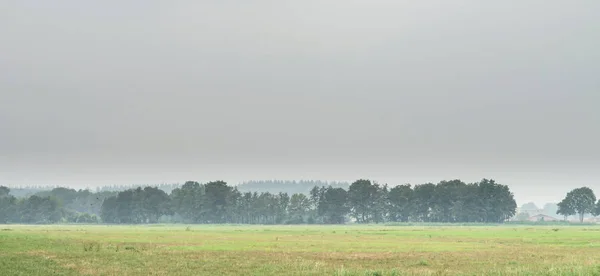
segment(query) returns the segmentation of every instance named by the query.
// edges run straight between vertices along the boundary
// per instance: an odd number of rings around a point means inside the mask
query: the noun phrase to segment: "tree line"
[[[501,223],[515,215],[516,203],[508,187],[484,178],[481,182],[467,184],[459,180],[443,181],[437,184],[401,185],[390,188],[386,185],[380,185],[369,180],[357,180],[346,189],[329,186],[314,187],[308,194],[296,193],[290,195],[286,193],[254,192],[242,192],[222,181],[218,181],[202,184],[192,181],[186,182],[182,187],[174,189],[169,196],[163,191],[149,187],[126,191],[105,200],[102,207],[101,216],[104,222],[115,223],[154,223],[164,216],[176,216],[179,222],[194,223],[284,224],[314,223],[325,224],[341,224],[350,220],[359,223],[408,222],[488,222]]]
[[[38,193],[28,198],[17,199],[9,194],[10,190],[4,186],[0,190],[0,223],[45,223],[68,222],[127,224],[139,224],[163,222],[213,224],[224,223],[247,224],[341,224],[349,222],[364,223],[407,222],[468,222],[501,223],[514,216],[517,207],[512,193],[508,187],[487,179],[474,183],[468,183],[458,180],[442,181],[436,184],[400,185],[392,187],[361,178],[344,188],[332,186],[315,186],[306,193],[280,193],[243,191],[222,181],[203,183],[189,181],[175,188],[169,193],[157,187],[139,187],[121,191],[93,193],[87,190],[60,188]]]
[[[61,187],[55,188],[49,191],[46,190],[40,191],[33,195],[26,197],[16,198],[11,192],[11,188],[0,186],[0,223],[48,224],[61,222],[72,223],[97,223],[101,221],[99,217],[100,209],[103,203],[104,199],[117,194],[117,192],[102,192],[94,193],[87,190],[77,190]]]

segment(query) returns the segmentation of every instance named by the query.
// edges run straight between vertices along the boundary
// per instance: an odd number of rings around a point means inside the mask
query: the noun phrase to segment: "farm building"
[[[531,216],[528,220],[533,222],[546,221],[559,221],[559,219],[549,216],[542,214],[537,214],[539,215]]]

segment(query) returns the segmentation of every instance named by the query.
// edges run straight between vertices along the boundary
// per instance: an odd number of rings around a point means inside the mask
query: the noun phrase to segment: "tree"
[[[546,203],[543,208],[543,212],[545,215],[552,216],[556,214],[558,210],[558,205],[555,203]]]
[[[289,213],[289,218],[288,223],[293,224],[300,224],[305,222],[305,217],[307,216],[311,206],[310,200],[308,199],[306,195],[300,193],[296,193],[291,196],[289,205],[288,209]]]
[[[515,216],[516,205],[513,195],[507,186],[485,179],[479,182],[467,184],[459,180],[442,181],[437,184],[401,185],[388,189],[387,184],[382,185],[360,178],[346,189],[333,186],[314,186],[307,194],[299,193],[289,194],[284,192],[272,193],[242,192],[222,181],[211,182],[206,184],[190,181],[181,186],[172,185],[168,192],[162,186],[146,187],[123,186],[110,188],[120,192],[79,190],[60,188],[42,191],[36,190],[35,195],[19,200],[9,195],[12,191],[5,187],[0,187],[0,222],[45,223],[64,221],[79,223],[94,223],[99,215],[104,223],[155,223],[164,219],[174,222],[201,223],[260,223],[264,224],[297,223],[344,223],[349,215],[360,223],[377,223],[387,221],[458,222],[492,222],[499,223]],[[575,212],[575,197],[571,195],[561,203],[559,213]],[[593,197],[595,208],[586,212],[600,213],[600,205]],[[274,181],[272,185],[283,185],[288,182]],[[303,183],[321,184],[311,181]]]
[[[78,194],[78,192],[74,189],[60,187],[56,187],[50,191],[39,192],[35,194],[38,196],[43,197],[51,196],[55,198],[59,201],[62,206],[65,206],[70,204],[77,198]]]
[[[59,202],[56,198],[50,197],[41,197],[34,195],[20,202],[17,206],[18,212],[20,216],[20,222],[26,223],[45,224],[51,223],[55,223],[60,221],[62,217],[62,209]]]
[[[277,196],[276,215],[275,221],[277,224],[281,224],[287,218],[288,214],[288,210],[290,202],[290,198],[288,194],[280,192]]]
[[[376,214],[372,213],[376,210],[376,204],[381,203],[376,201],[379,188],[376,184],[372,184],[370,180],[361,179],[356,181],[351,184],[348,190],[348,201],[350,209],[350,215],[356,219],[357,223],[367,223],[371,222]]]
[[[520,209],[521,212],[526,212],[531,215],[538,211],[539,209],[537,205],[536,207],[536,204],[532,202],[528,202],[530,203],[523,204]]]
[[[134,190],[126,190],[118,193],[116,200],[116,207],[117,223],[123,223],[128,224],[135,223],[134,214]]]
[[[530,218],[529,214],[525,212],[523,212],[519,213],[516,217],[516,220],[521,222],[526,221]]]
[[[433,221],[442,222],[456,222],[463,212],[463,197],[466,193],[465,192],[466,184],[459,180],[452,180],[450,181],[442,181],[436,185],[432,195],[431,204],[431,213]]]
[[[583,222],[584,217],[586,214],[595,212],[596,204],[596,197],[591,189],[587,187],[582,187],[573,190],[569,192],[565,198],[561,203],[566,207],[572,209],[569,211],[575,211],[579,216],[580,222]],[[559,205],[559,210],[563,206]],[[564,210],[565,212],[570,210]],[[563,213],[561,209],[561,213]]]
[[[243,223],[242,219],[245,212],[243,204],[243,196],[241,192],[235,186],[231,192],[229,196],[229,200],[230,204],[227,205],[226,211],[229,223]]]
[[[599,216],[600,214],[600,200],[598,200],[598,202],[596,204],[593,214],[595,216]]]
[[[460,201],[455,202],[452,207],[452,214],[455,218],[457,222],[484,222],[487,214],[486,203],[481,197],[482,190],[479,183],[471,183],[462,187],[462,193],[460,197]]]
[[[172,210],[170,204],[170,198],[168,194],[162,190],[155,187],[145,187],[143,190],[143,194],[142,198],[143,204],[142,204],[145,216],[144,217],[148,220],[145,222],[152,223],[157,223],[159,218],[164,215],[172,215]]]
[[[490,179],[483,179],[477,184],[478,190],[477,196],[482,204],[481,208],[483,217],[483,222],[489,222],[500,223],[509,219],[515,215],[517,206],[513,195],[508,186],[499,184]]]
[[[431,183],[421,184],[414,187],[412,200],[411,204],[413,208],[413,217],[415,221],[427,222],[431,221],[431,211],[433,203],[433,196],[435,189],[435,185]]]
[[[200,222],[203,209],[203,201],[205,192],[204,185],[194,181],[188,181],[179,188],[174,189],[170,194],[173,211],[182,217],[184,221],[195,223]]]
[[[210,223],[221,223],[225,222],[227,213],[226,211],[226,207],[230,202],[230,194],[232,191],[232,187],[228,186],[224,181],[213,181],[215,182],[210,182],[204,185],[205,195],[202,208],[204,209],[202,213],[205,222]]]
[[[348,213],[350,208],[348,206],[348,195],[347,191],[341,188],[336,188],[328,187],[326,188],[322,188],[322,195],[319,196],[318,211],[318,215],[322,217],[324,223],[331,224],[343,224],[345,221],[345,217]]]
[[[0,186],[0,197],[7,196],[10,194],[10,188],[4,186]]]
[[[413,203],[413,191],[410,184],[401,185],[391,188],[387,195],[387,203],[388,201],[387,210],[388,220],[396,222],[404,222],[408,221],[413,210],[411,203]]]
[[[105,199],[104,200],[101,207],[100,217],[104,223],[120,223],[120,222],[117,209],[117,198],[116,196],[112,196]]]
[[[10,194],[10,190],[8,187],[0,186],[0,223],[6,223],[12,220],[16,211],[16,198]]]
[[[564,216],[564,220],[567,221],[568,217],[576,214],[576,212],[574,206],[573,206],[571,201],[565,198],[561,202],[557,204],[558,208],[556,212],[556,214],[562,215]]]

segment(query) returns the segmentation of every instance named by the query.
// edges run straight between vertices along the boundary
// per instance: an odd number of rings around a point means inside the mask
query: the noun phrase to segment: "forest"
[[[362,179],[347,185],[316,185],[307,192],[288,193],[284,192],[279,193],[243,191],[222,181],[203,182],[189,181],[180,186],[167,185],[165,190],[155,186],[139,187],[114,191],[99,189],[95,192],[58,187],[48,191],[40,191],[28,197],[18,198],[12,195],[9,188],[0,186],[0,223],[97,223],[120,224],[175,223],[217,224],[222,223],[251,224],[341,224],[349,222],[361,223],[408,222],[476,222],[501,223],[514,216],[517,208],[513,195],[508,186],[497,183],[493,180],[484,179],[475,183],[468,183],[458,180],[442,181],[436,184],[400,185],[391,187],[368,180]],[[304,182],[302,186],[308,184],[328,184],[323,182]]]

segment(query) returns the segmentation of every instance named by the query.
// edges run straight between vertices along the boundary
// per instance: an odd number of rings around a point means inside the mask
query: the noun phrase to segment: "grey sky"
[[[37,184],[84,186],[111,184],[181,182],[189,179],[238,181],[263,178],[345,180],[367,177],[389,184],[433,182],[457,177],[471,182],[487,176],[511,186],[519,202],[558,200],[572,187],[587,185],[600,192],[600,145],[600,29],[600,1],[385,1],[381,0],[281,1],[53,1],[9,0],[0,2],[0,184],[18,185]]]

